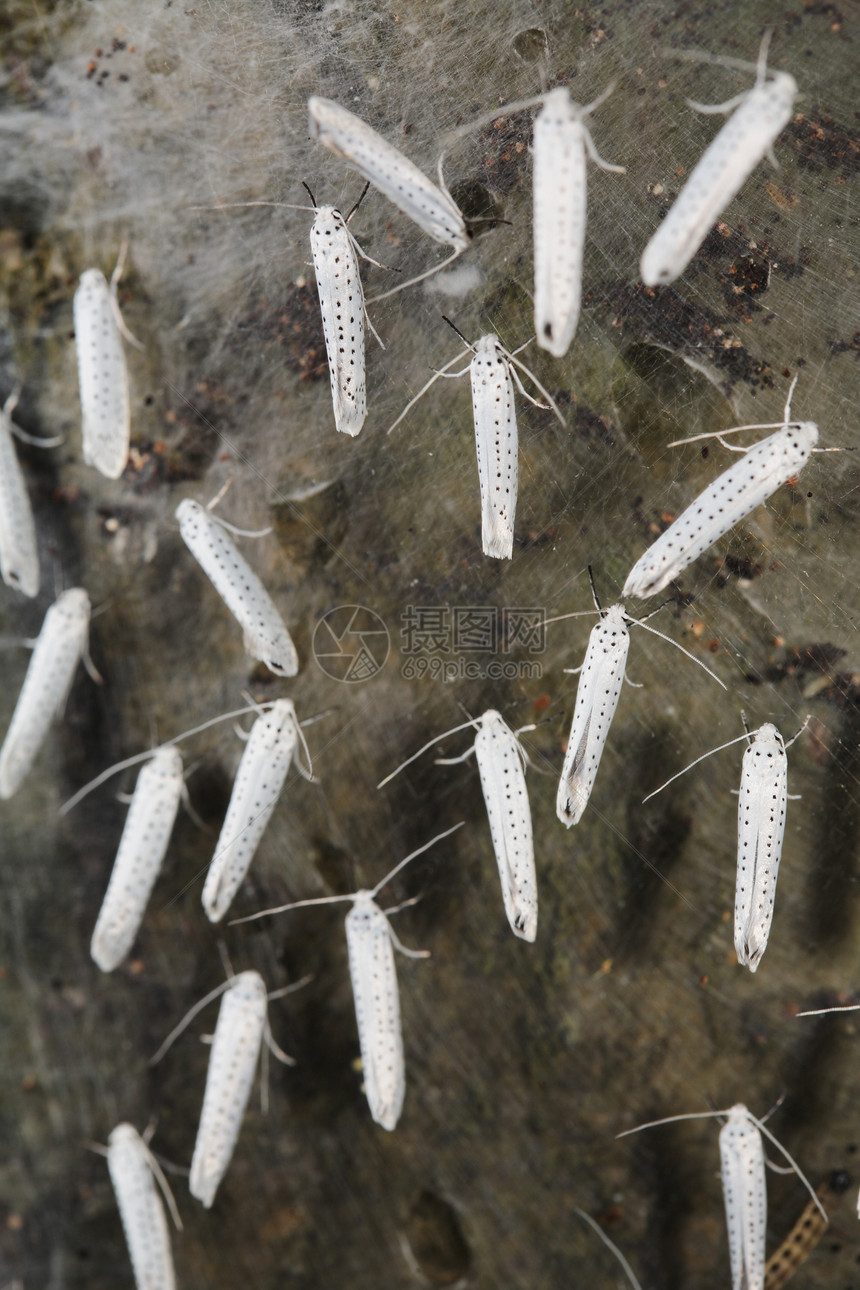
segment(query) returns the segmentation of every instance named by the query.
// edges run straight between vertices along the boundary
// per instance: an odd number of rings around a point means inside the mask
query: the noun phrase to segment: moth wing
[[[325,340],[336,430],[354,437],[359,433],[366,417],[366,398],[364,301],[358,259],[347,229],[338,211],[321,218],[319,212],[312,227],[311,241]]]
[[[373,901],[356,902],[346,919],[346,931],[351,981],[353,990],[366,1094],[372,1118],[384,1128],[393,1130],[400,1116],[405,1093],[405,1065],[400,1018],[399,995],[393,949],[386,917]]]
[[[178,810],[183,784],[181,756],[174,747],[160,753],[141,770],[126,818],[116,857],[91,940],[91,957],[102,971],[110,972],[122,962],[130,951],[140,926],[150,894],[160,871]]]
[[[548,102],[535,119],[533,149],[535,328],[538,344],[556,357],[563,357],[573,339],[580,311],[586,214],[586,157],[582,123],[576,116],[566,92],[567,109],[561,100]]]
[[[495,558],[511,559],[512,553],[518,482],[518,433],[513,386],[507,363],[501,353],[480,349],[470,366],[470,377],[482,515],[482,547],[484,554]]]
[[[476,737],[475,751],[501,884],[504,904],[509,923],[516,935],[529,942],[535,941],[537,922],[537,894],[531,814],[521,756],[514,733],[500,720],[498,725],[483,724]]]
[[[609,624],[604,617],[592,630],[580,676],[571,730],[557,795],[557,813],[559,818],[568,828],[579,822],[589,800],[621,691],[629,648],[629,632],[622,622]]]
[[[38,593],[40,576],[35,523],[23,474],[14,446],[8,416],[0,411],[0,572],[5,583],[16,588],[29,597],[33,597]]]
[[[128,460],[130,429],[130,405],[127,366],[109,288],[103,275],[97,270],[87,270],[82,276],[74,300],[74,317],[82,414],[83,457],[86,464],[93,466],[108,478],[117,479],[122,473]]]
[[[759,1129],[734,1107],[721,1131],[719,1139],[722,1181],[727,1224],[733,1290],[764,1290],[766,1218],[767,1209],[764,1155]]]
[[[225,818],[216,844],[201,896],[203,907],[211,923],[220,921],[227,912],[250,866],[283,789],[297,741],[294,710],[290,701],[280,700],[271,710],[260,715],[252,728],[238,766]]]
[[[258,973],[248,971],[235,977],[223,995],[211,1047],[203,1104],[190,1172],[189,1190],[207,1208],[211,1207],[218,1187],[231,1160],[249,1097],[259,1056],[266,1018],[266,987]]]

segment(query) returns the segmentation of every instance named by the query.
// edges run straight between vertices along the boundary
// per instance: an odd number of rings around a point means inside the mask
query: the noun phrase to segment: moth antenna
[[[344,220],[345,224],[349,223],[352,217],[358,209],[367,193],[370,186],[370,182],[368,179],[359,197],[349,211]]]
[[[378,883],[371,890],[371,896],[375,897],[380,890],[399,872],[410,862],[425,852],[436,843],[451,835],[464,825],[466,821],[461,821],[450,828],[439,834],[403,859]]]
[[[474,347],[460,330],[446,315],[442,314],[442,318],[452,329],[464,343],[471,352],[475,352]]]
[[[642,800],[643,804],[659,793],[670,784],[683,775],[690,769],[697,764],[718,752],[749,737],[745,734],[733,739],[703,754],[671,777],[656,789],[651,792]]]
[[[619,1248],[606,1234],[594,1219],[578,1207],[574,1206],[574,1212],[580,1216],[597,1234],[606,1246],[610,1249],[617,1259],[635,1290],[643,1290],[629,1263]]]
[[[159,1062],[175,1041],[200,1011],[231,986],[231,980],[228,979],[210,992],[190,1008],[182,1020],[170,1033],[155,1054],[149,1060],[148,1065],[153,1066]]]
[[[469,721],[451,729],[430,740],[414,754],[407,759],[377,785],[379,790],[398,774],[403,769],[417,759],[432,746],[451,735],[476,724],[474,718]]]

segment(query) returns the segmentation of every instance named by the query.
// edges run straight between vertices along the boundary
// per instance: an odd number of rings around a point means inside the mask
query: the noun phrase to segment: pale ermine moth
[[[734,1290],[762,1290],[764,1277],[767,1206],[763,1137],[743,1104],[736,1104],[728,1113],[719,1135],[722,1183],[727,1225],[731,1271]]]
[[[766,948],[773,916],[776,887],[784,835],[787,799],[787,759],[784,741],[775,724],[765,723],[751,734],[751,742],[744,752],[738,803],[738,837],[737,870],[734,919],[734,942],[739,964],[755,972]]]
[[[703,663],[677,642],[627,614],[623,603],[618,603],[605,610],[601,609],[592,580],[592,589],[599,620],[592,629],[580,673],[572,723],[557,793],[556,809],[559,820],[569,828],[580,820],[589,800],[623,683],[630,642],[628,624],[640,626],[672,644],[706,671],[725,689],[723,682]]]
[[[606,610],[592,629],[581,670],[571,727],[557,793],[556,809],[558,818],[568,827],[578,823],[589,800],[623,683],[630,641],[625,606],[619,603]]]
[[[113,971],[128,955],[141,924],[148,900],[164,859],[184,786],[182,760],[177,748],[167,746],[156,751],[140,772],[129,808],[111,875],[92,937],[90,951],[94,961],[103,972]]]
[[[389,1132],[395,1128],[401,1113],[405,1094],[405,1066],[399,996],[393,950],[394,935],[385,912],[377,905],[370,892],[358,892],[344,923],[366,1095],[372,1118]]]
[[[270,710],[261,714],[251,729],[236,775],[227,811],[202,892],[203,907],[210,921],[217,922],[224,917],[249,867],[282,790],[291,763],[295,757],[297,768],[307,778],[311,777],[310,768],[304,770],[299,759],[300,746],[307,759],[307,751],[292,701],[285,699],[275,700]]]
[[[253,969],[232,976],[196,1003],[167,1038],[149,1063],[155,1065],[194,1017],[218,995],[223,995],[211,1045],[203,1102],[189,1178],[189,1191],[206,1209],[210,1208],[233,1154],[249,1098],[262,1043],[284,1064],[294,1065],[294,1061],[276,1045],[270,1033],[267,1016],[267,1000],[303,986],[309,978],[269,995],[262,977]]]
[[[138,345],[122,323],[117,300],[117,285],[125,259],[124,245],[109,286],[100,269],[89,269],[82,274],[75,294],[73,307],[82,417],[83,460],[109,478],[116,479],[121,475],[128,460],[130,432],[130,400],[127,365],[122,345],[121,330],[133,344]]]
[[[18,391],[13,391],[0,412],[0,574],[5,583],[32,598],[39,590],[40,576],[36,533],[33,513],[23,475],[11,436],[17,432],[10,417],[18,400]]]
[[[515,368],[525,371],[563,424],[564,420],[551,396],[515,355],[504,348],[496,335],[491,333],[479,339],[474,347],[469,345],[473,357],[468,367],[455,374],[446,370],[465,355],[458,355],[435,374],[409,403],[389,429],[390,434],[438,377],[460,377],[468,371],[470,376],[482,516],[482,551],[489,556],[502,559],[512,558],[515,515],[518,486],[518,432],[514,396],[514,381],[525,398],[535,406],[546,407],[526,393]]]
[[[791,397],[796,379],[790,389],[783,422],[735,427],[718,433],[715,437],[748,429],[770,428],[775,424],[780,426],[775,433],[747,449],[733,449],[745,455],[715,479],[669,526],[634,564],[624,584],[622,595],[643,598],[656,594],[714,543],[799,472],[806,463],[818,440],[818,429],[814,422],[789,422]],[[670,447],[712,436],[708,433],[669,443]]]
[[[438,166],[439,186],[433,183],[415,165],[360,118],[334,101],[312,95],[308,101],[310,135],[355,169],[434,240],[452,246],[453,254],[444,263],[374,299],[381,299],[415,283],[453,262],[469,247],[471,238],[465,219],[444,184],[441,157]]]
[[[324,333],[336,430],[353,437],[360,432],[366,417],[365,305],[358,258],[362,253],[348,226],[351,213],[345,219],[334,206],[315,206],[315,216],[310,233],[310,240]]]
[[[794,743],[810,720],[808,716],[799,732],[786,744],[776,726],[770,723],[701,755],[644,799],[648,800],[692,767],[711,755],[744,739],[749,742],[743,757],[738,803],[737,864],[734,922],[734,942],[739,964],[755,972],[767,946],[772,920],[785,826],[787,798],[787,747]]]
[[[538,96],[507,104],[452,132],[451,142],[487,123],[541,103],[543,107],[533,123],[534,315],[537,343],[556,357],[565,356],[577,327],[581,303],[586,218],[587,156],[602,169],[624,174],[625,168],[604,161],[598,154],[584,119],[606,100],[613,85],[586,107],[573,102],[566,88],[558,87]]]
[[[176,1283],[168,1227],[162,1203],[156,1189],[156,1179],[164,1192],[177,1226],[182,1227],[162,1172],[145,1142],[130,1123],[119,1123],[108,1136],[107,1163],[118,1206],[132,1265],[137,1290],[175,1290]]]
[[[462,251],[469,245],[470,239],[463,216],[446,189],[435,185],[410,161],[359,117],[334,101],[312,95],[308,101],[310,134],[360,173],[432,238]]]
[[[737,1103],[728,1110],[678,1115],[650,1122],[617,1135],[623,1137],[641,1130],[676,1121],[725,1116],[726,1120],[719,1134],[722,1182],[727,1223],[732,1281],[732,1290],[763,1290],[765,1270],[765,1247],[767,1204],[763,1134],[777,1147],[801,1180],[826,1221],[827,1215],[810,1184],[794,1160],[762,1122],[751,1114],[744,1104]]]
[[[209,514],[206,509],[193,499],[184,499],[175,511],[182,538],[243,630],[245,648],[254,658],[264,662],[271,671],[282,676],[294,676],[298,670],[298,658],[290,635],[268,592],[228,535],[222,523]]]
[[[524,772],[524,753],[516,734],[496,710],[487,710],[481,717],[436,737],[379,783],[380,789],[429,747],[458,730],[477,726],[475,743],[459,758],[437,760],[437,764],[455,764],[475,753],[508,922],[515,935],[529,942],[535,941],[538,915],[538,903],[531,814]]]
[[[776,72],[768,80],[766,65],[768,36],[766,36],[757,63],[755,84],[752,89],[720,105],[708,106],[691,102],[691,106],[702,112],[726,112],[737,109],[705,150],[669,211],[643,251],[640,267],[642,282],[651,287],[669,283],[682,273],[725,207],[729,204],[756,166],[771,149],[774,141],[790,120],[798,88],[794,78],[786,72]]]
[[[534,269],[535,281],[534,314],[537,344],[558,358],[565,356],[576,330],[581,303],[586,216],[586,153],[602,169],[623,173],[625,168],[605,162],[597,153],[584,118],[604,100],[609,90],[585,108],[573,103],[565,88],[551,90],[544,98],[544,107],[535,119],[533,142]]]
[[[61,713],[73,681],[77,666],[87,649],[90,615],[90,600],[84,588],[73,588],[62,593],[46,613],[0,753],[0,798],[7,799],[13,795],[29,771],[53,719]]]
[[[498,338],[493,334],[478,339],[469,368],[482,516],[482,550],[488,557],[512,559],[513,540],[518,484],[518,433],[512,376],[514,370]]]
[[[366,1096],[373,1120],[388,1131],[395,1128],[401,1113],[405,1094],[405,1067],[398,987],[393,952],[393,946],[409,957],[426,957],[427,951],[411,951],[401,944],[390,924],[388,916],[375,902],[376,895],[406,864],[461,827],[462,822],[435,837],[399,862],[373,889],[358,891],[348,895],[315,898],[290,903],[232,922],[241,923],[299,907],[353,901],[353,907],[344,920]]]
[[[381,339],[367,316],[358,260],[359,256],[377,267],[384,267],[365,253],[349,228],[349,223],[370,185],[368,181],[362,193],[345,218],[333,205],[318,205],[311,189],[303,182],[313,205],[309,207],[260,200],[240,203],[217,204],[213,209],[228,210],[233,208],[260,207],[313,210],[314,216],[310,232],[310,241],[322,320],[336,430],[351,437],[358,436],[366,417],[367,407],[366,388],[365,319],[382,347]]]

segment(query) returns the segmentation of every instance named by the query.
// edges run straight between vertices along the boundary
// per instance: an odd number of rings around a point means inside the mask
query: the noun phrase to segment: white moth
[[[122,473],[128,460],[130,431],[130,399],[127,367],[122,345],[121,330],[132,343],[137,344],[122,322],[117,301],[117,286],[125,258],[124,246],[109,285],[100,270],[88,269],[81,276],[73,306],[82,416],[83,457],[86,464],[94,466],[106,477],[116,480]]]
[[[734,927],[734,942],[739,964],[755,972],[766,948],[773,915],[776,888],[784,834],[787,796],[787,759],[784,741],[775,725],[766,723],[752,733],[752,740],[743,757],[738,809],[738,843]]]
[[[472,399],[482,516],[482,550],[487,556],[511,559],[518,483],[518,436],[511,365],[496,335],[488,335],[478,340],[469,369]]]
[[[746,1285],[752,1290],[763,1290],[764,1281],[767,1204],[764,1151],[762,1135],[743,1104],[736,1104],[729,1111],[719,1136],[722,1181],[726,1216],[733,1290],[742,1290]]]
[[[369,183],[345,218],[334,206],[317,206],[311,190],[304,184],[314,205],[315,215],[310,234],[311,247],[321,311],[336,428],[340,432],[355,437],[360,431],[366,417],[365,302],[358,261],[358,256],[379,268],[385,267],[365,254],[349,228],[349,223],[369,187]],[[368,316],[367,321],[381,347],[383,343]]]
[[[355,169],[434,240],[452,246],[452,254],[443,263],[372,299],[374,303],[417,283],[453,263],[470,245],[471,235],[463,215],[452,198],[444,182],[441,155],[438,164],[438,187],[398,150],[356,115],[331,100],[312,95],[308,101],[310,135]]]
[[[61,714],[79,662],[86,652],[90,617],[90,600],[83,588],[73,588],[62,593],[48,610],[34,647],[23,685],[0,754],[0,798],[7,799],[14,794],[29,771],[54,717]]]
[[[825,1220],[827,1216],[816,1193],[793,1159],[762,1122],[752,1115],[744,1104],[739,1103],[724,1111],[685,1114],[654,1121],[617,1135],[623,1137],[643,1129],[681,1120],[726,1116],[726,1121],[719,1134],[721,1169],[727,1224],[733,1290],[763,1290],[765,1282],[765,1247],[767,1204],[763,1134],[777,1147],[806,1187]]]
[[[458,255],[468,247],[470,238],[463,215],[445,187],[439,166],[440,187],[430,181],[415,165],[360,118],[332,100],[312,95],[308,101],[310,135],[360,173],[434,240],[451,245]]]
[[[636,624],[674,645],[706,671],[725,689],[723,682],[698,659],[676,642],[626,614],[625,607],[621,602],[602,611],[595,593],[595,602],[600,618],[591,631],[585,657],[581,667],[573,718],[557,794],[556,808],[558,817],[568,828],[579,822],[588,803],[623,684],[630,640],[627,624]]]
[[[179,522],[181,537],[243,629],[245,647],[253,657],[265,663],[273,673],[283,676],[294,676],[298,670],[298,658],[290,635],[270,596],[226,532],[223,523],[210,515],[205,508],[192,499],[185,499],[179,505],[175,513]]]
[[[267,910],[234,922],[245,922],[298,907],[352,901],[353,906],[345,921],[350,974],[353,991],[366,1096],[373,1120],[389,1131],[395,1128],[401,1113],[405,1092],[405,1065],[400,1015],[399,993],[393,953],[393,946],[409,957],[426,957],[427,952],[410,950],[403,946],[390,924],[387,914],[376,904],[375,897],[399,870],[430,847],[459,828],[460,824],[442,833],[401,861],[372,890],[361,890],[349,895],[308,899]]]
[[[317,207],[310,234],[310,240],[323,324],[335,421],[337,431],[355,437],[360,431],[366,417],[366,375],[365,371],[364,298],[358,262],[359,249],[342,214],[333,206]]]
[[[492,842],[499,873],[505,910],[511,928],[516,935],[528,942],[534,942],[537,928],[538,904],[531,815],[524,771],[525,755],[517,736],[532,725],[514,733],[496,710],[488,710],[479,718],[455,729],[477,726],[476,742],[459,758],[437,760],[437,764],[456,764],[475,754],[490,827]],[[449,731],[432,740],[382,781],[380,788],[431,746],[455,731]]]
[[[611,165],[598,156],[584,118],[605,99],[606,93],[585,108],[573,103],[566,89],[558,88],[545,95],[543,109],[535,119],[533,141],[534,264],[535,272],[534,318],[538,345],[557,357],[564,357],[574,336],[580,312],[586,218],[586,154],[603,169],[624,173],[624,167]]]
[[[276,991],[273,996],[267,995],[265,983],[259,973],[250,969],[233,976],[198,1002],[168,1037],[149,1064],[156,1063],[197,1013],[219,994],[223,994],[211,1047],[202,1109],[190,1172],[189,1189],[205,1208],[210,1208],[233,1154],[250,1094],[262,1043],[280,1060],[289,1065],[296,1064],[273,1042],[267,1018],[267,999],[287,991]],[[304,979],[289,990],[306,984]]]
[[[113,868],[91,941],[90,955],[103,972],[113,971],[128,955],[141,924],[149,897],[162,865],[184,787],[181,755],[175,747],[167,746],[157,750],[141,771],[133,794]]]
[[[652,797],[700,761],[743,739],[749,742],[743,757],[738,804],[738,834],[736,886],[734,920],[734,942],[739,964],[755,972],[767,946],[773,915],[776,889],[784,835],[787,798],[787,748],[794,743],[809,721],[808,716],[799,732],[786,744],[775,725],[767,722],[750,734],[745,734],[702,755],[648,796]]]
[[[249,867],[282,790],[291,761],[295,758],[297,767],[306,778],[312,778],[311,770],[302,768],[298,755],[299,744],[308,756],[293,704],[289,699],[276,700],[270,710],[260,715],[252,728],[237,771],[227,812],[202,892],[203,907],[210,921],[217,922],[224,917]]]
[[[200,1121],[192,1160],[189,1186],[191,1193],[207,1208],[211,1207],[218,1187],[232,1157],[254,1078],[267,1019],[267,993],[265,984],[258,973],[246,970],[231,981],[222,999],[212,1044]]]
[[[723,104],[708,107],[691,102],[691,106],[702,112],[727,112],[738,108],[706,149],[670,210],[648,243],[641,257],[640,271],[643,283],[651,287],[671,282],[683,272],[710,229],[760,161],[772,148],[773,143],[790,119],[799,87],[789,73],[779,72],[767,80],[765,41],[758,61],[755,87]]]
[[[468,371],[470,376],[482,517],[482,551],[493,558],[510,559],[512,554],[518,479],[518,432],[514,399],[514,381],[522,395],[536,407],[550,406],[564,425],[564,420],[551,396],[515,355],[504,348],[496,335],[491,332],[469,348],[474,355],[468,367],[453,373],[446,370],[465,355],[458,355],[433,376],[410,402],[390,428],[389,434],[439,376],[458,378]],[[548,404],[542,404],[527,394],[516,370],[517,366],[526,372]]]
[[[603,169],[623,174],[626,168],[605,162],[598,154],[584,120],[612,93],[613,85],[586,107],[573,102],[565,87],[500,107],[451,133],[451,142],[483,125],[542,102],[543,110],[535,117],[533,132],[533,159],[534,261],[535,274],[534,307],[535,328],[538,344],[556,357],[564,357],[573,338],[580,313],[586,218],[586,156]]]
[[[783,420],[777,431],[749,449],[733,449],[744,453],[743,457],[714,480],[657,539],[634,564],[624,584],[622,595],[643,598],[656,594],[719,539],[801,470],[818,442],[818,428],[814,422],[789,422],[791,391]],[[736,427],[720,432],[718,436],[746,429],[771,428],[767,425]],[[708,437],[702,435],[674,442],[670,447]]]
[[[558,818],[568,827],[578,823],[589,800],[623,683],[630,641],[624,604],[619,603],[609,608],[592,629],[581,670],[570,734],[557,793],[556,807]]]
[[[345,925],[350,972],[367,1100],[373,1120],[389,1131],[395,1128],[401,1114],[405,1093],[405,1067],[398,987],[393,951],[394,935],[386,915],[375,902],[370,892],[362,891],[355,894],[353,906],[346,918]]]
[[[359,256],[379,268],[385,268],[365,253],[351,232],[349,223],[369,187],[369,182],[345,218],[338,209],[330,205],[318,206],[309,185],[302,182],[314,206],[310,207],[264,201],[219,205],[215,209],[230,209],[234,207],[272,207],[315,211],[315,217],[311,227],[310,240],[324,333],[336,429],[352,437],[358,436],[366,417],[365,302],[358,261]],[[385,347],[368,316],[367,322],[383,349]]]
[[[155,1186],[156,1179],[164,1191],[177,1225],[181,1227],[172,1197],[159,1167],[144,1141],[131,1124],[121,1123],[114,1128],[108,1139],[107,1162],[131,1259],[137,1290],[175,1290],[176,1283],[166,1216]]]
[[[6,584],[33,598],[38,593],[40,578],[35,523],[24,479],[11,436],[18,433],[11,420],[11,414],[17,402],[18,393],[13,391],[0,412],[0,574]]]

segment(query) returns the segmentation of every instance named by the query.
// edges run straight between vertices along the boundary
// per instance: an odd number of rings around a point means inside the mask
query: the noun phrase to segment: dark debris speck
[[[626,284],[606,290],[604,298],[614,315],[613,323],[631,338],[659,345],[681,356],[688,354],[699,359],[705,358],[724,375],[729,386],[741,381],[753,387],[773,387],[773,374],[769,364],[753,355],[731,332],[732,320],[688,301],[672,287],[653,289],[638,283]]]
[[[800,167],[816,174],[831,170],[846,180],[860,172],[860,134],[838,123],[831,116],[809,117],[798,114],[785,130],[793,142],[795,154]]]

